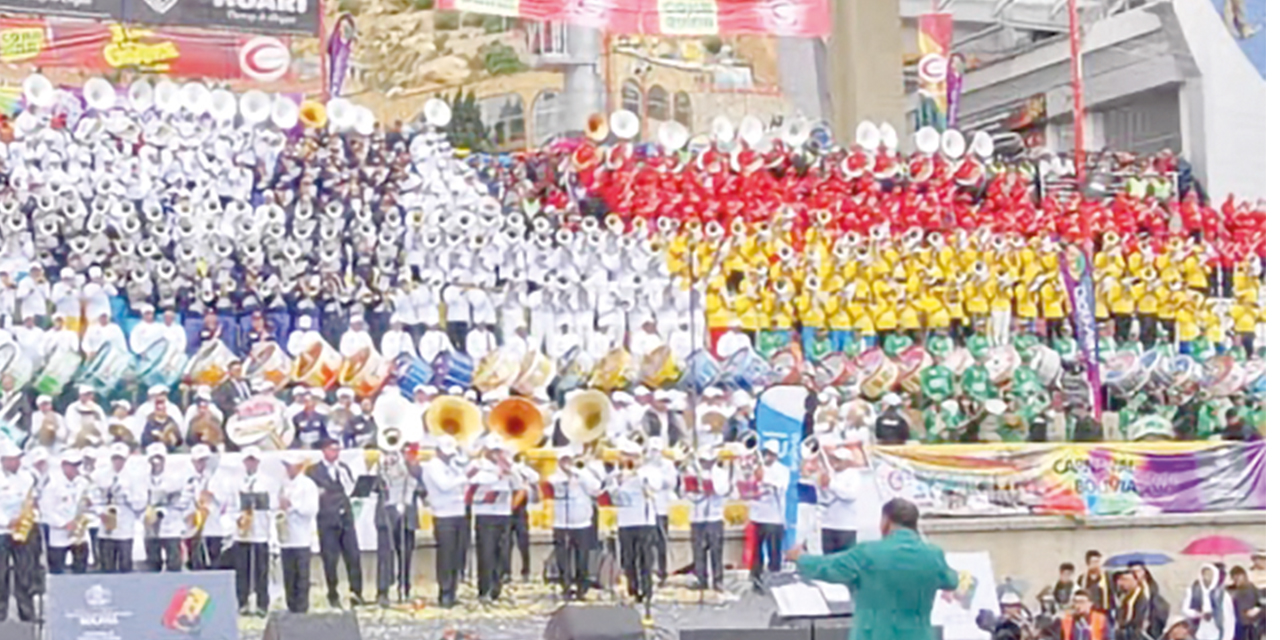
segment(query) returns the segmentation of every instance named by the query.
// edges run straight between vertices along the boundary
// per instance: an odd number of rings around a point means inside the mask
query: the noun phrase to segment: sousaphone
[[[512,397],[500,402],[490,410],[487,422],[489,430],[501,436],[509,448],[518,453],[534,448],[542,441],[546,422],[542,412],[536,404],[524,398]]]
[[[423,418],[427,430],[433,436],[449,435],[455,438],[459,445],[463,447],[470,445],[482,431],[481,410],[476,404],[460,397],[452,396],[440,396],[431,402]]]

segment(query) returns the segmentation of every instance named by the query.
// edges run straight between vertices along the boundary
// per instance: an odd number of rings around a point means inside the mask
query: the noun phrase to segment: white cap
[[[447,388],[447,394],[453,396],[461,396],[465,390],[460,386],[454,385]]]
[[[304,315],[298,318],[298,323],[297,321],[298,328],[305,330],[310,330],[312,327],[312,320],[311,316]]]
[[[89,267],[88,274],[90,278],[99,278],[103,276],[103,271],[101,267],[96,265]]]
[[[76,449],[72,449],[62,452],[60,458],[60,462],[68,464],[78,465],[83,462],[83,451]]]
[[[609,396],[612,402],[622,405],[634,403],[634,399],[631,394],[624,391],[615,391]]]
[[[154,442],[146,447],[145,454],[148,459],[159,457],[159,458],[163,458],[167,457],[167,450],[164,444],[158,442]]]
[[[257,460],[261,460],[261,449],[256,445],[251,445],[243,448],[241,451],[241,455],[242,459],[246,460],[251,458]]]
[[[111,407],[122,407],[127,410],[132,410],[132,405],[128,400],[122,399],[118,399],[111,402]]]
[[[740,408],[752,406],[755,400],[753,396],[748,392],[744,390],[735,390],[732,395],[732,401],[733,405]]]
[[[211,449],[205,443],[199,443],[192,447],[190,454],[192,460],[200,460],[209,458],[212,454]]]
[[[706,388],[702,394],[703,399],[717,399],[721,397],[725,394],[724,390],[715,386]]]
[[[148,303],[143,303],[138,306],[139,313],[154,313],[155,307]]]
[[[303,451],[291,450],[282,453],[281,458],[282,463],[287,465],[294,466],[303,464],[307,462],[307,456]]]
[[[993,398],[985,401],[984,408],[988,413],[995,414],[1003,414],[1007,409],[1007,404],[1002,400]]]
[[[771,453],[775,455],[780,455],[780,443],[776,440],[771,440],[764,442],[762,447],[764,452]]]
[[[168,389],[166,386],[157,384],[152,386],[148,389],[148,397],[154,397],[158,395],[167,395]]]
[[[323,400],[325,397],[325,393],[324,389],[320,388],[315,388],[311,390],[311,396],[318,400]]]
[[[448,434],[443,434],[436,437],[436,447],[438,451],[449,456],[457,452],[457,442],[455,438]]]
[[[1003,606],[1008,605],[1021,605],[1022,603],[1021,598],[1014,592],[1010,590],[1006,590],[1000,597],[999,604]]]
[[[82,395],[95,393],[95,389],[91,386],[86,384],[78,385],[78,395]]]
[[[108,448],[111,457],[115,457],[128,458],[130,451],[128,445],[122,442],[116,442],[111,444]]]
[[[883,402],[885,406],[893,407],[901,405],[902,401],[899,395],[895,393],[886,393],[883,398]]]
[[[197,387],[195,395],[197,400],[201,400],[212,401],[212,394],[210,388],[204,384]]]
[[[556,456],[557,460],[561,460],[571,458],[575,456],[574,450],[568,446],[560,447],[555,449]]]
[[[268,392],[274,389],[273,382],[264,378],[256,380],[252,383],[252,388],[254,391],[259,393]]]
[[[698,453],[698,459],[704,461],[712,461],[716,459],[717,455],[716,451],[710,447],[702,447]]]
[[[291,392],[291,396],[295,398],[308,395],[310,392],[310,388],[303,386],[298,386],[293,388]]]
[[[639,455],[642,453],[642,449],[640,445],[634,441],[630,440],[624,440],[618,444],[617,448],[619,453],[627,455]]]
[[[651,394],[651,390],[647,387],[642,385],[637,385],[633,390],[633,396],[638,398],[647,396]]]
[[[10,458],[15,457],[19,457],[22,455],[22,451],[17,445],[7,438],[0,438],[0,457],[6,457]]]
[[[50,457],[50,454],[47,448],[43,447],[38,447],[31,450],[27,453],[27,457],[32,465],[42,462],[48,461]]]
[[[37,397],[36,402],[37,405],[48,403],[52,404],[52,399],[47,395],[41,395]]]
[[[836,447],[832,452],[831,457],[835,459],[847,462],[853,462],[854,457],[851,451],[846,447]]]
[[[354,398],[355,395],[354,390],[344,387],[337,390],[336,395],[339,398]]]

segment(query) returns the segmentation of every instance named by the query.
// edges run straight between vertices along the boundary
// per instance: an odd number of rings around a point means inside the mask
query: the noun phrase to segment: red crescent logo
[[[248,41],[240,50],[240,65],[243,73],[253,79],[263,81],[274,81],[284,76],[288,71],[291,60],[291,55],[288,47],[277,38],[262,36],[258,36]]]

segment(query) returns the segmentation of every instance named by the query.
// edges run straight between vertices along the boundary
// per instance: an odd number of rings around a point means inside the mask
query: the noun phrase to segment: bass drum
[[[0,346],[0,372],[13,378],[13,389],[23,389],[30,382],[34,372],[34,364],[16,344],[8,343]]]
[[[93,387],[100,396],[107,397],[112,395],[117,391],[125,377],[134,367],[135,359],[131,353],[114,348],[109,344],[105,344],[94,357],[83,369],[77,377],[76,384],[87,384]]]
[[[385,361],[377,351],[368,346],[356,352],[350,359],[345,361],[339,376],[340,385],[353,390],[357,397],[363,398],[375,396],[391,376],[393,363]]]
[[[432,363],[433,375],[433,383],[446,394],[451,387],[459,387],[465,390],[471,387],[474,369],[474,361],[470,356],[464,353],[455,351],[446,351],[439,354]]]
[[[1042,385],[1047,389],[1054,388],[1060,377],[1063,369],[1061,355],[1053,349],[1041,344],[1036,346],[1030,354],[1030,367],[1036,374]]]
[[[632,359],[630,354],[624,347],[615,347],[597,362],[589,378],[589,386],[607,392],[623,389],[631,385],[633,374]]]
[[[849,359],[843,352],[835,351],[824,356],[813,365],[814,384],[817,389],[822,389],[844,385],[853,371],[848,365]]]
[[[892,389],[893,384],[897,377],[897,366],[878,347],[863,352],[856,360],[859,370],[863,372],[861,387],[863,395],[872,400],[876,400]]]
[[[923,346],[915,345],[904,350],[897,360],[898,370],[895,386],[897,386],[907,393],[916,394],[921,391],[920,373],[926,368],[932,366],[933,360]]]
[[[522,359],[520,372],[512,386],[512,391],[522,396],[544,398],[547,388],[555,374],[555,366],[552,360],[538,351],[528,351]]]
[[[740,349],[728,359],[722,369],[720,384],[728,389],[741,390],[749,393],[761,390],[768,386],[771,370],[768,363],[752,347],[745,347]]]
[[[698,349],[689,355],[684,372],[674,388],[681,391],[693,391],[700,394],[716,382],[720,375],[720,371],[715,360],[706,350]]]
[[[227,422],[226,429],[229,440],[241,448],[251,445],[257,445],[266,450],[283,450],[289,448],[294,440],[295,430],[290,428],[284,416],[285,405],[273,396],[267,395],[256,395],[240,403],[235,414]]]
[[[1138,371],[1136,385],[1139,390],[1146,386],[1159,369],[1164,358],[1162,353],[1155,349],[1151,349],[1140,354],[1137,360]]]
[[[774,383],[787,385],[798,384],[802,381],[804,359],[799,345],[793,343],[789,347],[776,350],[769,359],[772,376]]]
[[[413,399],[415,388],[432,384],[433,372],[430,365],[422,359],[402,352],[394,361],[394,373],[399,391],[406,399]]]
[[[182,347],[171,345],[169,341],[164,339],[158,339],[145,349],[140,359],[140,367],[139,380],[143,388],[148,388],[159,385],[171,389],[180,382],[188,360]]]
[[[1131,352],[1123,351],[1117,353],[1102,365],[1102,383],[1119,396],[1130,397],[1141,388],[1140,379],[1140,368],[1138,362],[1138,356]]]
[[[185,377],[189,379],[194,387],[202,385],[212,388],[216,387],[227,378],[230,363],[236,359],[235,354],[219,338],[205,343],[188,363]]]
[[[38,394],[54,397],[58,396],[75,375],[83,360],[79,352],[63,349],[50,355],[45,366],[36,380],[34,387]]]
[[[1236,393],[1243,387],[1246,381],[1246,373],[1244,367],[1240,366],[1230,355],[1220,355],[1209,359],[1205,365],[1205,376],[1202,382],[1202,386],[1211,397],[1227,397]]]
[[[335,386],[343,364],[343,356],[323,339],[318,339],[303,349],[296,359],[292,368],[294,380],[312,388],[321,389],[330,389]]]
[[[287,353],[275,342],[262,342],[254,345],[250,352],[248,364],[246,368],[246,377],[250,380],[264,380],[270,383],[275,389],[282,389],[290,380],[291,361]]]

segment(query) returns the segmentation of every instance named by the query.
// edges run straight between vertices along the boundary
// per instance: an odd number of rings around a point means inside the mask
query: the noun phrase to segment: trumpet
[[[81,500],[79,504],[75,515],[73,519],[74,526],[71,533],[71,546],[82,544],[88,540],[88,530],[90,522],[90,509],[92,505],[90,498],[86,495]]]
[[[36,509],[37,491],[37,487],[33,485],[24,500],[15,525],[11,534],[14,541],[20,543],[25,543],[29,536],[35,524],[37,516]]]
[[[810,435],[802,441],[800,445],[802,454],[802,460],[806,463],[816,458],[821,467],[822,471],[829,476],[835,473],[825,449],[819,441],[816,435]]]
[[[166,514],[162,508],[154,505],[151,505],[146,508],[143,519],[144,529],[144,535],[147,537],[158,537],[160,525]]]
[[[118,508],[114,505],[109,505],[104,511],[101,517],[103,531],[107,533],[113,532],[117,528],[119,515]]]

